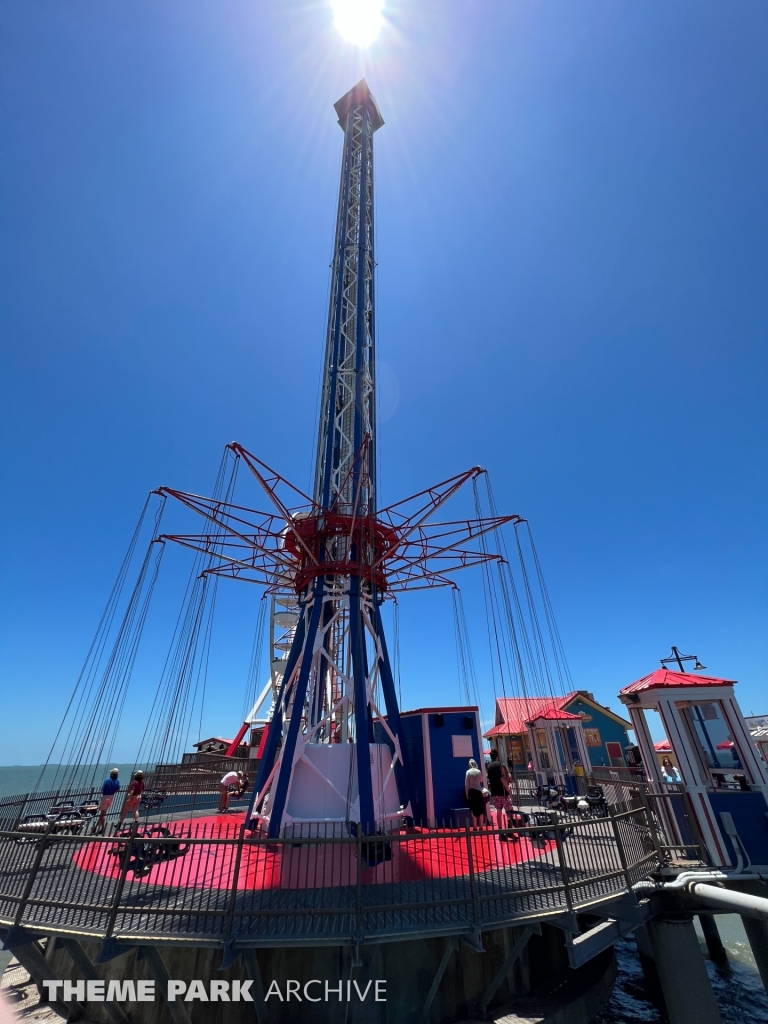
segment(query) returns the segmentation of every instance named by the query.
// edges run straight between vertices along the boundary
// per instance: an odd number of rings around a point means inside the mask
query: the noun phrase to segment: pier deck
[[[510,835],[493,828],[412,830],[368,838],[338,837],[293,837],[271,840],[242,830],[243,816],[199,816],[165,822],[166,834],[125,836],[49,835],[35,839],[10,832],[0,833],[0,927],[22,926],[38,933],[79,935],[84,938],[220,945],[282,945],[387,941],[423,933],[438,935],[474,933],[527,920],[570,913],[625,891],[659,866],[658,852],[642,807],[598,819],[564,819],[545,827],[520,828]]]

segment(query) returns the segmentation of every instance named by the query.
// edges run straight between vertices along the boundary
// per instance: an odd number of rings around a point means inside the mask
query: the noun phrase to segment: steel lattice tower
[[[375,511],[374,429],[375,425],[375,352],[373,162],[373,135],[384,123],[364,80],[334,105],[345,135],[337,217],[315,481],[315,501],[326,509],[336,500],[351,507],[358,503]],[[360,451],[366,437],[369,441],[364,453]]]
[[[273,664],[274,701],[250,810],[251,817],[267,823],[270,837],[279,837],[287,824],[355,823],[366,834],[410,813],[408,774],[395,687],[382,624],[381,605],[384,598],[406,590],[451,586],[454,571],[501,558],[477,539],[518,516],[499,516],[435,523],[433,514],[466,483],[485,471],[476,466],[381,510],[376,503],[374,224],[373,136],[384,122],[364,80],[334,104],[344,135],[313,497],[305,494],[236,442],[228,446],[237,460],[243,460],[270,499],[274,511],[268,513],[166,487],[157,493],[173,497],[214,525],[213,533],[162,536],[208,556],[208,573],[263,585],[293,622],[288,657]]]
[[[301,613],[283,679],[288,680],[299,669],[289,700],[284,686],[277,701],[255,791],[263,792],[271,774],[270,796],[263,805],[270,818],[270,835],[278,835],[295,775],[294,766],[308,743],[345,744],[353,759],[335,777],[347,772],[346,815],[369,833],[388,815],[408,805],[398,706],[380,615],[383,588],[378,592],[374,565],[381,535],[375,520],[375,355],[373,135],[384,122],[364,80],[334,104],[344,136],[313,501],[324,514],[312,517],[311,545],[317,560],[300,601]],[[374,718],[385,712],[394,753],[391,764],[386,743],[374,744]],[[394,772],[398,788],[398,807],[385,807],[387,776]],[[290,702],[290,721],[278,754],[278,741]],[[386,708],[376,708],[376,692],[380,686]]]

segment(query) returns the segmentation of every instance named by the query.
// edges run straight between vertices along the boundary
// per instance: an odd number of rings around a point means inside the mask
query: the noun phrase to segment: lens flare
[[[384,0],[331,0],[331,5],[334,15],[334,24],[344,40],[352,44],[362,47],[368,46],[376,39],[383,24],[382,9],[384,5]]]

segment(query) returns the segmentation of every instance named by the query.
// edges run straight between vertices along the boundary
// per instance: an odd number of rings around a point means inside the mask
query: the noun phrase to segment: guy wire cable
[[[495,639],[502,692],[506,698],[506,692],[497,631],[495,611],[493,607],[493,596],[488,569],[488,562],[486,557],[481,566],[484,586],[483,592],[486,615],[486,625],[488,636],[489,649],[492,683],[495,696],[497,692],[493,650],[493,639]],[[482,519],[482,513],[476,479],[474,477],[472,481],[476,518]],[[482,554],[487,556],[487,548],[484,534],[479,537]]]
[[[153,572],[147,591],[143,607],[140,614],[140,622],[131,654],[131,658],[127,669],[119,705],[116,715],[111,716],[111,736],[106,734],[100,750],[98,756],[94,758],[94,773],[99,765],[108,765],[113,759],[113,752],[122,719],[123,712],[127,699],[140,641],[142,635],[154,590],[159,574],[160,566],[165,548],[163,543],[156,542],[158,545]],[[97,780],[93,778],[94,785]]]
[[[119,689],[119,682],[123,674],[126,645],[130,651],[142,593],[164,504],[164,500],[158,508],[155,519],[155,527],[136,582],[100,682],[96,688],[95,696],[89,703],[89,707],[81,703],[82,710],[73,724],[74,735],[66,753],[70,761],[68,765],[63,765],[64,773],[63,783],[70,789],[86,767],[90,763],[92,774],[98,767],[91,764],[99,735],[99,724],[104,718],[105,711],[113,710]]]
[[[72,710],[79,693],[78,707],[83,699],[83,693],[88,690],[89,682],[96,670],[114,618],[125,580],[136,546],[150,501],[154,492],[150,492],[147,496],[117,575],[87,654],[48,754],[33,788],[34,793],[38,792],[43,778],[71,712],[77,715],[77,710]],[[70,728],[64,743],[66,749],[73,722],[70,718]]]
[[[259,691],[259,683],[265,636],[267,601],[267,596],[266,592],[260,596],[246,682],[246,687],[241,716],[243,723],[254,705]],[[200,727],[202,730],[202,721]]]
[[[545,643],[544,644],[524,556],[519,538],[518,527],[524,524],[530,529],[526,519],[515,524],[514,530],[521,576],[526,594],[529,620],[533,634],[533,646],[527,630],[507,552],[503,532],[498,530],[499,550],[505,561],[507,571],[500,574],[506,577],[512,590],[512,595],[521,625],[521,634],[527,661],[540,694],[544,696],[544,682],[551,698],[554,694]],[[489,474],[486,472],[486,487],[491,515],[497,515],[496,506]]]
[[[552,636],[553,649],[559,650],[568,686],[573,690],[573,681],[559,630],[543,573],[539,560],[530,525],[528,524],[528,535],[542,595],[545,612]]]
[[[184,731],[190,682],[195,670],[195,661],[189,665],[190,651],[194,659],[197,652],[197,635],[202,621],[201,616],[207,596],[208,587],[200,582],[201,575],[215,563],[216,545],[208,554],[196,551],[187,584],[185,594],[162,671],[160,684],[155,692],[137,757],[137,763],[154,759],[160,760],[171,754],[170,743],[176,750]],[[230,503],[241,457],[226,446],[220,460],[211,500],[219,506]],[[216,521],[212,533],[214,539],[221,537],[225,526]],[[225,489],[226,469],[231,459],[232,465]],[[180,707],[185,710],[179,720]],[[220,509],[223,519],[227,513]],[[175,743],[170,737],[175,732]]]
[[[552,680],[537,611],[523,551],[518,532],[515,528],[515,535],[519,556],[521,570],[530,618],[534,632],[535,643],[534,648],[539,666],[544,674],[550,694],[554,699],[554,690],[552,684]]]

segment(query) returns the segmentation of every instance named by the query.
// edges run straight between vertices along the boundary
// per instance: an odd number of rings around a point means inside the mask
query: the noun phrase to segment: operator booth
[[[470,757],[476,761],[486,783],[478,707],[433,708],[402,712],[400,714],[414,823],[433,827],[462,825],[471,821],[464,790],[465,777]]]
[[[562,787],[567,794],[577,793],[577,777],[589,770],[590,760],[581,716],[554,708],[550,708],[525,722],[529,746],[537,779],[539,786],[555,785]]]
[[[619,697],[629,711],[652,792],[669,794],[673,816],[671,823],[682,844],[700,840],[713,865],[747,869],[768,866],[768,775],[734,695],[734,681],[673,671],[661,668],[620,690]],[[672,782],[659,764],[646,717],[648,711],[658,712],[669,743],[670,759],[680,774],[680,783]],[[691,835],[685,810],[692,815],[692,823],[699,836]]]

